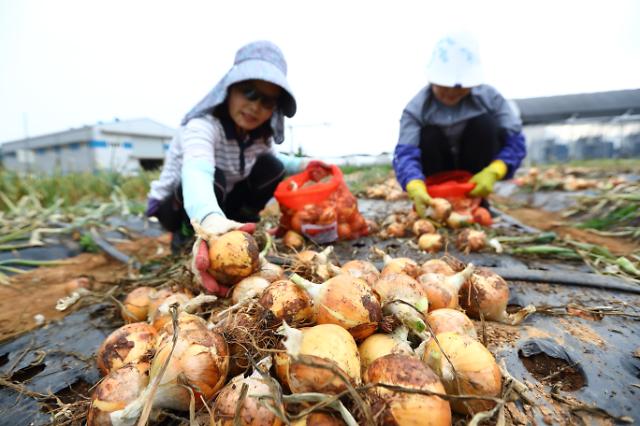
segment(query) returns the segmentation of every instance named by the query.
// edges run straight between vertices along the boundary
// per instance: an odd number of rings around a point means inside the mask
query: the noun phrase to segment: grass
[[[392,173],[392,166],[389,164],[382,164],[384,165],[356,166],[346,165],[340,167],[344,174],[346,183],[353,194],[359,194],[364,192],[371,185],[380,183],[393,176]]]
[[[150,182],[158,176],[158,172],[142,172],[135,176],[126,176],[116,173],[103,172],[99,173],[87,173],[44,175],[24,175],[0,169],[0,191],[13,203],[17,203],[23,196],[34,196],[44,208],[51,206],[57,202],[61,203],[61,207],[69,207],[82,202],[93,202],[108,201],[115,188],[119,187],[125,197],[132,201],[138,201],[142,206],[148,192]],[[0,197],[0,211],[9,210],[6,204]]]

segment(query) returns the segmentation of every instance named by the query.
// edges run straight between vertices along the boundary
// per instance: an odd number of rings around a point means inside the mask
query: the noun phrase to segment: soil
[[[80,277],[88,277],[91,287],[99,288],[109,285],[118,279],[128,276],[128,266],[103,254],[85,253],[69,259],[66,264],[54,267],[42,267],[12,277],[8,285],[0,286],[0,300],[4,301],[0,310],[0,342],[40,326],[33,317],[42,314],[46,323],[63,317],[68,313],[55,310],[56,303],[59,299],[70,295],[75,286],[75,280]],[[140,262],[166,256],[169,251],[170,233],[156,238],[142,238],[118,244],[116,248],[129,255],[134,255]]]
[[[537,380],[546,385],[557,387],[564,391],[574,391],[583,387],[586,383],[585,378],[581,372],[564,360],[551,357],[545,354],[537,354],[530,357],[520,356],[521,360],[525,367]]]
[[[577,241],[600,245],[606,247],[615,255],[625,256],[640,249],[640,243],[617,238],[598,235],[585,230],[572,227],[567,225],[564,219],[559,213],[546,211],[541,209],[521,208],[514,208],[506,211],[506,213],[512,216],[524,224],[545,231],[554,231],[560,236],[564,238],[568,237]],[[501,202],[508,201],[502,198]]]

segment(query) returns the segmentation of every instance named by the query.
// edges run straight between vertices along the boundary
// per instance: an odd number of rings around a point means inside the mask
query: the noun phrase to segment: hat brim
[[[288,117],[292,117],[296,114],[297,106],[296,101],[291,88],[285,76],[280,69],[268,62],[254,59],[244,61],[234,66],[227,75],[227,87],[238,82],[246,80],[263,80],[281,87],[284,91],[280,107],[284,115]]]

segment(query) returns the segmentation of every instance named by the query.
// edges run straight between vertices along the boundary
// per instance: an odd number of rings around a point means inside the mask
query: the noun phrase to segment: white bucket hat
[[[283,89],[278,105],[271,118],[271,125],[275,142],[280,144],[284,139],[284,116],[292,117],[296,114],[297,105],[293,92],[286,78],[287,66],[283,53],[274,43],[267,41],[256,41],[241,47],[236,53],[233,66],[211,91],[183,118],[182,125],[186,124],[190,120],[207,114],[225,101],[229,86],[247,80],[263,80],[279,86]]]
[[[439,85],[449,87],[462,87],[467,88],[476,86],[484,83],[484,78],[479,53],[479,47],[477,41],[470,33],[464,32],[456,32],[448,35],[440,39],[435,45],[430,62],[427,69],[429,82]]]

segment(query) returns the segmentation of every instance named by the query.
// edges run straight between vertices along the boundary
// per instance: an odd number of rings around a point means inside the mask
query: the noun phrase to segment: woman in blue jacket
[[[526,154],[526,149],[521,120],[504,98],[496,89],[484,83],[477,43],[470,34],[456,33],[444,37],[436,43],[428,69],[429,83],[407,105],[402,113],[399,138],[394,154],[393,165],[398,181],[408,193],[419,215],[424,216],[425,209],[432,203],[426,187],[425,178],[440,172],[454,170],[465,170],[473,174],[472,180],[476,185],[469,195],[483,197],[490,195],[496,181],[513,175]]]

